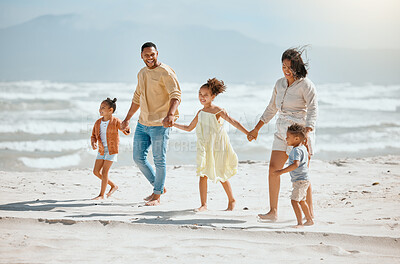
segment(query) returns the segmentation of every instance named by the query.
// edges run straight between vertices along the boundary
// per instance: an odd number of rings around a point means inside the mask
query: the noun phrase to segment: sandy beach
[[[227,201],[221,185],[209,182],[208,211],[196,213],[192,210],[199,206],[198,179],[195,175],[195,165],[168,166],[166,186],[168,191],[162,196],[161,205],[156,207],[145,207],[143,199],[153,190],[135,165],[110,170],[110,178],[119,185],[119,190],[110,198],[103,201],[89,200],[99,194],[100,182],[92,173],[91,169],[79,169],[32,172],[0,172],[2,181],[0,193],[0,263],[141,263],[159,261],[166,263],[283,263],[295,261],[299,263],[400,263],[400,156],[381,156],[381,157],[325,161],[313,160],[311,166],[311,180],[313,187],[315,214],[315,225],[298,230],[291,227],[297,223],[289,199],[291,183],[289,174],[282,175],[279,205],[279,218],[277,222],[259,222],[256,215],[267,211],[267,179],[268,163],[262,162],[240,161],[238,173],[230,180],[237,203],[234,211],[226,212]]]

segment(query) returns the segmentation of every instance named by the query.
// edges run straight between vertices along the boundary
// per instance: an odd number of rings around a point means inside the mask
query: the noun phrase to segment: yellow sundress
[[[238,161],[237,156],[232,147],[227,133],[223,126],[223,119],[217,120],[216,116],[219,112],[214,114],[202,111],[200,111],[198,117],[198,122],[196,127],[197,143],[197,176],[206,176],[214,182],[224,182],[237,173]]]

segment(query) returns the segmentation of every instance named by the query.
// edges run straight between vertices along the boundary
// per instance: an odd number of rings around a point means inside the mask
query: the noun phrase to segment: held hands
[[[254,129],[250,131],[247,135],[248,142],[249,141],[256,140],[258,136],[258,130],[256,129]]]
[[[164,128],[165,127],[172,127],[174,124],[174,119],[175,119],[174,115],[168,115],[163,119],[162,123]]]
[[[122,132],[124,133],[122,134],[129,135],[131,132],[131,130],[129,126],[127,126]]]
[[[121,130],[124,131],[126,130],[126,127],[127,129],[128,127],[130,132],[130,128],[127,126],[129,126],[129,120],[124,120],[121,124]]]

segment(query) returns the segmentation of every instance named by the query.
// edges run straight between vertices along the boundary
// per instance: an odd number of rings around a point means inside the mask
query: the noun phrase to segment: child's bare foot
[[[116,184],[115,186],[111,188],[109,192],[107,194],[107,198],[109,198],[117,189],[118,191],[118,187]]]
[[[235,207],[236,201],[234,200],[230,201],[229,201],[227,209],[224,211],[233,211]]]
[[[265,214],[258,214],[258,217],[262,220],[278,221],[277,220],[278,217],[277,214],[270,211],[271,212],[269,212]]]
[[[298,224],[298,225],[291,227],[294,228],[301,228],[305,227],[301,224]]]
[[[104,198],[104,196],[100,196],[100,195],[96,197],[91,200],[103,200]]]
[[[309,220],[307,220],[304,224],[304,226],[309,226],[314,225],[314,221],[311,219]]]
[[[149,201],[153,200],[154,193],[152,193],[152,194],[148,196],[145,198],[144,199],[145,201]],[[164,195],[167,191],[165,187],[164,186],[163,193]]]
[[[195,209],[194,211],[197,212],[202,212],[207,210],[207,205],[204,205],[200,206],[201,207]]]

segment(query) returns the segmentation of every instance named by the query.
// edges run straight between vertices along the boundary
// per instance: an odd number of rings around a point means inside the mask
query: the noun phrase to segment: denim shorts
[[[104,155],[101,155],[98,151],[98,154],[96,158],[97,159],[106,160],[110,161],[117,162],[117,158],[118,154],[116,154],[110,155],[108,149],[108,148],[106,145],[104,148]]]

